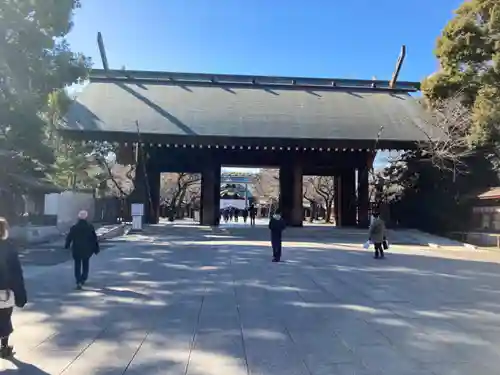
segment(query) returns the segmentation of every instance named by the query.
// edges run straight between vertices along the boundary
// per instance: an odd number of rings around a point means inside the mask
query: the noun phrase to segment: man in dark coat
[[[253,227],[255,225],[256,211],[255,205],[252,203],[249,208],[250,223]]]
[[[286,224],[284,220],[278,210],[271,216],[269,223],[269,228],[271,232],[271,243],[273,251],[273,262],[280,262],[282,253],[282,231],[286,228]]]
[[[91,255],[99,253],[99,245],[94,226],[87,221],[88,211],[80,211],[78,215],[78,222],[72,226],[67,236],[65,247],[67,250],[71,245],[74,262],[74,273],[77,285],[77,289],[81,289],[87,280],[89,272],[89,266]]]
[[[9,344],[9,338],[13,331],[12,318],[11,320],[14,305],[20,308],[24,307],[27,302],[27,295],[24,282],[23,274],[18,254],[12,242],[8,241],[8,223],[4,218],[0,218],[0,313],[0,337],[1,341],[0,348],[0,358],[6,358],[12,356],[13,352],[13,348]]]

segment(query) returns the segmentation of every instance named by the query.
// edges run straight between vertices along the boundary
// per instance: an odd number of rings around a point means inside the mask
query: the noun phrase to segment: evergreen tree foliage
[[[54,129],[47,126],[48,118],[55,113],[50,113],[49,108],[59,106],[50,101],[60,97],[51,97],[52,93],[70,85],[86,77],[91,61],[82,55],[71,52],[65,37],[71,29],[73,12],[81,5],[78,0],[8,0],[0,2],[0,189],[5,193],[12,195],[25,193],[28,188],[26,184],[15,184],[16,176],[30,177],[35,180],[44,179],[50,171],[55,160],[51,138]],[[5,200],[2,206],[3,211],[8,211]]]
[[[463,129],[467,142],[450,143],[448,151],[450,155],[465,155],[461,161],[466,168],[458,172],[453,168],[444,168],[434,161],[436,156],[431,153],[413,152],[405,153],[400,163],[383,172],[384,177],[399,188],[393,190],[398,192],[392,198],[392,215],[401,225],[420,228],[432,232],[444,232],[468,229],[471,207],[477,194],[488,187],[498,184],[497,168],[499,152],[500,108],[500,3],[496,0],[470,0],[463,3],[455,12],[455,17],[446,25],[437,41],[435,53],[440,63],[440,70],[423,81],[422,88],[427,107],[432,111],[440,107],[448,101],[458,99],[468,112],[467,128]]]

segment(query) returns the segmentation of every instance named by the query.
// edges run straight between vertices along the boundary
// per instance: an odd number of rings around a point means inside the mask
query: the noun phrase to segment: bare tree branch
[[[439,169],[453,172],[454,175],[467,172],[467,166],[464,160],[473,154],[473,152],[470,147],[469,140],[471,121],[471,111],[463,103],[462,99],[463,93],[459,92],[458,94],[450,98],[437,103],[433,107],[429,113],[431,118],[427,119],[423,119],[424,125],[422,126],[418,125],[427,139],[423,142],[419,142],[418,147],[422,155],[426,160]]]
[[[165,173],[162,177],[160,193],[162,202],[168,206],[172,214],[175,212],[179,213],[181,207],[186,204],[193,203],[200,197],[200,188],[201,174],[175,173]]]
[[[308,191],[311,189],[312,185],[310,182],[311,181],[305,181],[307,182],[303,184],[303,198],[307,200],[311,203],[315,203],[316,201],[316,200],[313,196],[309,195],[312,194]]]
[[[261,169],[259,173],[254,176],[253,181],[253,186],[255,190],[256,195],[268,199],[276,199],[279,194],[279,176],[277,170],[265,169]]]
[[[303,186],[303,194],[304,198],[308,200],[312,204],[321,206],[326,209],[325,221],[328,222],[330,221],[335,194],[334,185],[334,177],[324,176],[312,176],[305,179]]]
[[[133,174],[135,171],[136,165],[125,166],[113,163],[109,160],[110,154],[116,154],[116,150],[108,144],[104,143],[94,143],[93,157],[96,162],[106,173],[106,179],[101,182],[111,181],[117,192],[119,198],[125,198],[130,194],[133,189],[133,181],[134,179]],[[120,168],[125,169],[125,172],[119,170]]]
[[[108,163],[108,162],[103,159],[105,158],[99,158],[101,162],[101,164],[105,169],[109,177],[113,184],[119,192],[122,198],[128,196],[117,181],[112,171],[111,167]]]

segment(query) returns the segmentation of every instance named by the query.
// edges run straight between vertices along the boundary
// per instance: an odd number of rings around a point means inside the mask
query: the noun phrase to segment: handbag
[[[9,289],[4,290],[0,289],[0,309],[4,309],[13,308],[15,305],[15,296],[14,291],[13,291]],[[9,270],[5,263],[5,259],[1,259],[4,260],[0,262],[0,269],[8,281],[9,277]]]
[[[14,308],[15,304],[15,295],[13,291],[11,290],[0,290],[0,309]]]
[[[389,248],[389,244],[387,240],[384,240],[382,244],[384,250],[390,249]]]

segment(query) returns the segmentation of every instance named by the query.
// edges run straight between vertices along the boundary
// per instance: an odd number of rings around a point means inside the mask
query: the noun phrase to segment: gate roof
[[[131,141],[137,138],[137,121],[142,138],[149,142],[167,142],[171,140],[201,141],[205,139],[262,140],[314,141],[314,140],[357,143],[366,145],[377,140],[386,148],[408,147],[416,142],[425,141],[437,130],[432,128],[426,113],[410,93],[419,90],[419,83],[401,82],[392,89],[386,81],[228,75],[132,71],[112,71],[94,70],[90,77],[90,82],[71,106],[61,130],[76,137],[114,141]]]

